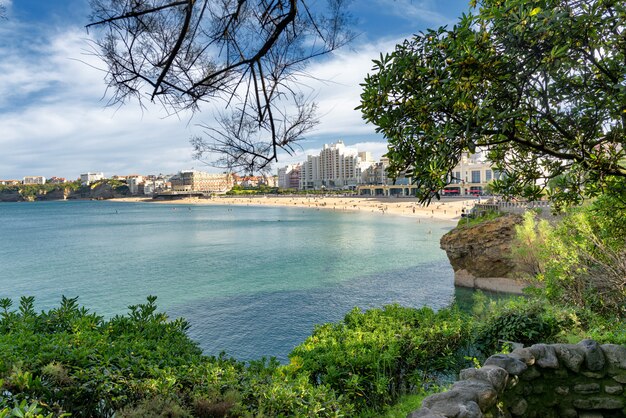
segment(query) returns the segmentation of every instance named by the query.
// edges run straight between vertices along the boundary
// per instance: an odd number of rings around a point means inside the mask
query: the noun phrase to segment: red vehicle
[[[475,196],[479,196],[483,194],[482,189],[482,187],[478,186],[472,186],[471,188],[470,186],[469,194]]]
[[[459,196],[461,193],[460,187],[447,187],[443,189],[443,195],[446,196]]]

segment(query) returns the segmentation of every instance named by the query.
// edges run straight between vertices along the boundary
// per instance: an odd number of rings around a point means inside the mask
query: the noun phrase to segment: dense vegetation
[[[626,90],[623,82],[625,73],[624,26],[626,22],[626,4],[621,0],[473,0],[471,10],[460,18],[454,26],[427,30],[397,45],[394,51],[374,61],[373,73],[366,78],[360,104],[364,119],[376,125],[388,140],[391,175],[405,171],[416,181],[420,198],[430,200],[446,185],[463,153],[483,149],[495,168],[506,175],[493,182],[493,188],[498,194],[535,199],[543,195],[549,179],[557,179],[561,187],[553,189],[550,197],[558,204],[578,203],[610,186],[613,177],[626,178]]]
[[[321,325],[290,354],[290,363],[285,365],[266,359],[244,363],[225,356],[206,356],[185,334],[188,324],[181,319],[171,321],[156,309],[155,297],[149,297],[147,303],[131,307],[128,313],[107,320],[79,306],[76,299],[63,298],[59,307],[39,313],[35,312],[33,297],[23,297],[16,308],[8,298],[0,301],[0,416],[61,416],[67,413],[79,417],[130,417],[153,416],[171,417],[272,416],[405,416],[407,408],[418,407],[420,398],[404,396],[433,390],[452,381],[460,369],[471,366],[499,349],[507,349],[502,340],[528,343],[574,341],[590,336],[601,342],[626,343],[625,323],[613,316],[607,318],[590,308],[548,303],[539,290],[533,297],[496,302],[478,295],[472,314],[449,308],[434,312],[430,308],[414,309],[393,305],[364,312],[354,308],[341,322]],[[400,401],[401,406],[389,408]]]

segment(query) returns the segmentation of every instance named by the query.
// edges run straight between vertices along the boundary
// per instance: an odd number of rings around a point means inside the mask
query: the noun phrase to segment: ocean
[[[366,309],[394,303],[415,307],[428,306],[438,310],[454,301],[453,271],[439,245],[439,238],[454,226],[452,222],[398,217],[378,214],[277,207],[182,205],[95,201],[0,203],[0,298],[9,297],[17,303],[20,296],[34,296],[39,310],[57,306],[62,295],[79,298],[79,303],[104,316],[126,313],[129,305],[143,303],[148,295],[156,295],[158,307],[172,318],[183,317],[192,325],[188,333],[210,356],[222,352],[244,361],[272,355],[285,362],[288,353],[312,332],[315,324],[340,320],[354,306]]]

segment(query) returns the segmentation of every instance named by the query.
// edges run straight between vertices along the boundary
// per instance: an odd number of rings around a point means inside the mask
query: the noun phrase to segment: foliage
[[[42,409],[37,401],[33,401],[29,403],[25,400],[24,400],[12,408],[8,407],[6,399],[2,396],[0,399],[0,418],[53,418],[54,414],[50,413],[44,415]],[[70,416],[63,414],[59,416]]]
[[[168,320],[166,315],[156,311],[156,297],[150,296],[145,304],[130,306],[128,315],[119,315],[107,320],[78,306],[76,298],[63,298],[59,307],[46,312],[35,313],[33,297],[23,297],[17,309],[12,309],[11,299],[0,299],[0,391],[3,395],[0,402],[0,414],[10,413],[15,404],[22,409],[41,410],[43,415],[61,416],[66,411],[77,417],[158,416],[157,411],[165,416],[224,416],[228,414],[239,416],[338,416],[352,412],[352,406],[326,386],[311,383],[306,375],[294,375],[274,361],[256,362],[249,366],[224,356],[208,357],[203,355],[197,345],[185,334],[188,324],[182,319]]]
[[[251,172],[265,168],[276,158],[278,149],[293,154],[295,143],[317,123],[316,106],[302,92],[294,77],[302,72],[308,59],[329,53],[347,43],[353,36],[345,29],[351,19],[346,10],[347,0],[329,0],[325,6],[306,0],[249,1],[169,0],[135,0],[131,2],[115,0],[92,0],[92,23],[87,27],[94,32],[94,51],[107,65],[106,81],[113,94],[111,102],[124,102],[133,98],[141,100],[146,90],[150,101],[157,100],[169,110],[177,112],[183,109],[197,110],[201,102],[219,102],[231,112],[217,115],[217,124],[206,125],[206,138],[194,138],[192,142],[198,158],[215,151],[220,152],[215,164]]]
[[[619,197],[612,195],[602,195],[593,202],[583,207],[573,209],[554,227],[543,221],[537,222],[533,215],[527,214],[523,225],[519,228],[516,242],[512,253],[518,264],[526,266],[529,273],[534,274],[546,297],[553,302],[582,307],[623,318],[626,314],[626,239],[625,230],[626,206],[620,206]]]
[[[380,309],[373,309],[362,313],[357,307],[347,314],[342,322],[317,326],[310,337],[290,354],[290,367],[295,371],[308,374],[312,382],[325,384],[342,394],[359,409],[372,408],[377,409],[398,399],[400,395],[416,391],[436,373],[458,368],[459,352],[468,342],[471,331],[467,317],[456,310],[444,309],[436,313],[428,308],[416,309],[406,308],[396,305],[390,305]]]
[[[522,196],[532,200],[542,197],[548,179],[558,179],[549,196],[559,205],[579,203],[584,196],[594,196],[606,189],[614,179],[626,177],[626,89],[622,82],[626,73],[623,34],[626,23],[626,3],[612,0],[475,0],[473,14],[463,15],[451,30],[445,27],[426,31],[396,46],[395,51],[374,61],[373,73],[365,78],[360,106],[364,119],[374,124],[389,139],[388,154],[391,176],[406,170],[417,184],[420,198],[429,202],[446,184],[463,153],[485,150],[488,158],[504,176],[493,182],[493,189],[504,196]]]
[[[75,182],[62,183],[64,184],[47,183],[40,185],[31,184],[9,185],[0,185],[0,193],[5,192],[18,192],[21,196],[27,200],[34,200],[39,195],[45,194],[61,190],[68,189],[72,191],[77,191],[80,187],[80,181],[73,181]]]
[[[516,225],[515,229],[516,233],[514,240],[511,246],[511,255],[518,269],[527,276],[526,278],[532,279],[538,275],[543,273],[543,263],[539,260],[547,258],[546,249],[547,251],[546,242],[551,230],[549,223],[544,219],[537,219],[536,214],[532,211],[528,211],[524,214],[522,224]]]
[[[242,186],[235,185],[230,191],[226,192],[226,195],[256,195],[275,194],[279,194],[279,189],[276,187],[272,187],[265,185],[260,185],[255,187],[251,187],[247,188]]]
[[[500,302],[492,301],[488,302],[484,299],[476,305],[477,324],[474,346],[484,357],[507,347],[507,342],[521,343],[527,346],[538,343],[552,343],[564,341],[566,333],[580,333],[582,321],[575,309],[557,306],[553,306],[541,299],[518,298]]]
[[[458,222],[457,228],[467,228],[475,226],[498,218],[504,216],[504,213],[497,211],[487,211],[476,214],[472,213],[467,214],[470,216],[461,217]]]

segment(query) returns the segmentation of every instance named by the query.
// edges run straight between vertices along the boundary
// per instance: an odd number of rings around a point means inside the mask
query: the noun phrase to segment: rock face
[[[455,285],[473,288],[514,293],[519,293],[526,284],[523,280],[517,279],[518,273],[515,263],[510,258],[511,245],[515,236],[515,226],[521,223],[523,218],[519,215],[510,214],[469,227],[458,227],[441,237],[440,246],[446,253],[455,273]]]
[[[35,199],[39,201],[56,200],[65,200],[70,194],[71,190],[68,188],[58,188],[51,191],[46,192],[45,189],[38,193]]]
[[[0,191],[0,202],[17,202],[24,201],[23,197],[22,196],[19,192],[18,190],[3,190],[5,191]]]

